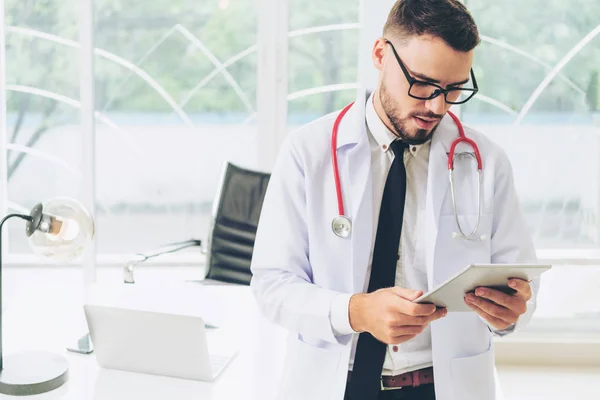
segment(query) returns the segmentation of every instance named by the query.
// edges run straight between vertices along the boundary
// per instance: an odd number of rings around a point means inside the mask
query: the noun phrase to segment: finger
[[[513,309],[517,307],[522,303],[521,299],[511,295],[509,295],[498,290],[493,289],[485,287],[481,287],[476,289],[474,293],[476,296],[488,299],[497,304],[506,308]]]
[[[477,288],[475,291],[475,295],[481,298],[487,299],[493,302],[510,310],[518,315],[521,315],[525,313],[527,308],[525,302],[522,298],[512,295],[508,295],[500,291],[488,288]]]
[[[397,327],[396,327],[392,329],[391,334],[394,337],[404,336],[407,335],[416,335],[422,333],[425,327],[426,326],[420,325],[405,325]]]
[[[448,312],[446,308],[438,307],[436,310],[433,314],[429,316],[429,323],[442,318],[446,316]]]
[[[429,316],[436,312],[437,308],[434,304],[423,304],[415,303],[407,301],[403,301],[399,306],[398,311],[403,314],[410,316]]]
[[[511,324],[499,318],[493,316],[489,314],[477,306],[470,303],[465,299],[465,303],[479,315],[487,321],[490,325],[496,329],[500,330],[508,328]]]
[[[389,344],[399,344],[407,341],[412,339],[417,336],[415,335],[399,335],[401,336],[392,337]]]
[[[424,291],[408,289],[400,287],[394,287],[393,292],[400,297],[396,310],[400,313],[412,316],[429,315],[435,312],[436,308],[435,304],[424,304],[414,303],[413,301],[418,298],[423,294]]]
[[[404,323],[407,325],[426,325],[430,323],[435,320],[442,318],[447,315],[447,308],[437,308],[433,313],[429,315],[411,316],[409,315],[405,316]]]
[[[469,304],[471,304],[482,310],[488,314],[494,317],[502,320],[508,323],[512,323],[516,321],[518,317],[518,314],[507,308],[500,306],[485,299],[480,298],[470,293],[464,299]]]
[[[424,291],[404,288],[402,287],[393,287],[393,292],[397,295],[406,300],[411,301],[415,300],[421,296],[422,296],[423,292]]]
[[[509,282],[509,286],[517,291],[516,295],[526,301],[530,300],[532,296],[531,286],[527,281],[520,279],[510,279]]]

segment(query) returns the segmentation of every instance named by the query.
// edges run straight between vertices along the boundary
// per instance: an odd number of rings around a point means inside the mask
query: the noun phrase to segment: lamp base
[[[7,355],[3,359],[3,368],[0,372],[0,393],[8,395],[19,396],[35,395],[48,392],[61,386],[67,381],[68,375],[68,361],[62,356],[42,351],[29,351]]]

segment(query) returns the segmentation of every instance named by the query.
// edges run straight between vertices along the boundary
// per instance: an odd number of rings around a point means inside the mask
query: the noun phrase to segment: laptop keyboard
[[[213,372],[216,375],[226,366],[229,361],[231,357],[232,356],[228,356],[212,354],[210,356],[210,361]]]

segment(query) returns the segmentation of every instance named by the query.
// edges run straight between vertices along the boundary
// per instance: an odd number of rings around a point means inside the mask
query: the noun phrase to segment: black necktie
[[[391,148],[394,152],[395,156],[386,180],[380,210],[368,291],[370,293],[382,288],[395,286],[395,278],[399,244],[402,227],[406,188],[406,172],[404,162],[404,150],[409,146],[405,143],[397,140],[391,144]],[[353,367],[352,376],[348,385],[347,395],[353,400],[365,400],[376,399],[379,393],[381,376],[386,350],[386,345],[375,338],[367,331],[359,335]]]

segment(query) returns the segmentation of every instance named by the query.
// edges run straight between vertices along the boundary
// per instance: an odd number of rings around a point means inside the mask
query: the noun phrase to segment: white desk
[[[86,331],[82,310],[81,275],[79,269],[63,271],[55,268],[40,268],[33,271],[14,268],[3,271],[4,301],[5,307],[3,333],[4,353],[37,348],[47,349],[65,356],[70,364],[69,381],[62,387],[50,393],[24,398],[31,399],[103,400],[151,400],[260,399],[270,400],[274,398],[278,376],[283,360],[283,342],[285,333],[265,321],[258,313],[248,287],[224,288],[221,292],[221,310],[247,329],[240,333],[239,354],[214,383],[200,382],[102,369],[97,366],[94,355],[79,355],[65,351],[65,347]],[[570,394],[579,394],[579,398],[595,398],[599,387],[600,369],[572,370],[558,368],[546,369],[539,367],[518,367],[501,365],[499,369],[499,377],[506,400],[563,400]],[[168,269],[140,273],[140,283],[130,286],[118,283],[121,276],[121,268],[113,270],[99,270],[99,281],[108,282],[116,288],[155,289],[158,281],[169,286],[184,279],[199,279],[194,273],[177,274]],[[208,313],[214,315],[217,307],[199,301],[198,307],[206,307]],[[143,280],[155,272],[157,280]],[[0,395],[0,400],[17,398]]]
[[[115,284],[109,293],[124,293],[117,290],[127,290],[126,298],[131,298],[130,290],[150,292],[158,296],[171,297],[174,293],[182,299],[188,300],[198,295],[193,306],[206,311],[208,321],[229,327],[238,326],[238,340],[234,343],[239,349],[237,356],[214,382],[202,382],[104,369],[97,366],[94,354],[84,355],[68,352],[64,349],[70,340],[85,332],[85,321],[81,306],[83,300],[82,289],[71,283],[61,285],[52,283],[32,285],[27,290],[14,295],[4,314],[4,354],[20,350],[43,349],[64,355],[70,364],[68,382],[60,388],[45,394],[26,397],[34,399],[111,400],[138,399],[150,400],[225,399],[274,399],[277,379],[283,360],[283,346],[285,332],[269,323],[259,314],[248,287],[203,287],[197,284],[185,284],[185,290],[177,290],[172,284],[166,288],[171,294],[166,296],[161,288],[155,285],[133,285]],[[92,293],[87,298],[96,303],[99,297]],[[16,397],[0,395],[0,399],[13,399]],[[154,301],[163,302],[155,296]]]

